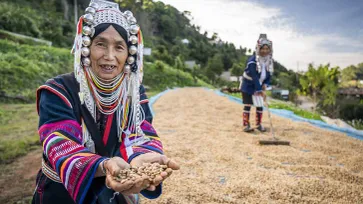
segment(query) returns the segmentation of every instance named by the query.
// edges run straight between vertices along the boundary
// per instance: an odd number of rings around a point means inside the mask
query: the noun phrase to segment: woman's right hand
[[[264,92],[262,91],[257,91],[259,92],[255,92],[254,95],[257,96],[264,96]]]
[[[266,95],[264,91],[259,91],[261,92],[255,92],[255,94],[254,95],[263,97],[263,100],[266,101]]]
[[[123,183],[122,184],[114,179],[114,177],[117,177],[121,171],[121,170],[130,168],[130,165],[120,157],[114,157],[110,159],[106,161],[105,160],[104,166],[106,173],[106,187],[110,188],[117,192],[122,192],[127,190],[131,188],[134,184],[135,183],[131,181],[127,181]]]
[[[116,179],[113,178],[118,176],[121,170],[130,168],[130,165],[120,157],[114,157],[109,160],[105,161],[106,163],[104,164],[106,172],[106,187],[110,188],[117,192],[119,192],[125,195],[134,194],[136,194],[145,189],[149,187],[151,182],[149,181],[147,176],[145,175],[140,178],[135,179],[134,181],[130,180],[127,180],[127,181],[123,183],[115,180]]]

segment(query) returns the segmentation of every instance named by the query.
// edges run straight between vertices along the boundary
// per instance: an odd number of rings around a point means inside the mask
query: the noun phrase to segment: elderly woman
[[[42,168],[37,175],[35,192],[33,198],[33,203],[60,203],[64,204],[73,203],[138,203],[139,192],[147,198],[157,198],[161,193],[161,182],[170,175],[171,171],[179,168],[177,164],[163,154],[162,144],[155,130],[152,126],[152,118],[144,88],[141,84],[142,76],[142,36],[135,19],[130,11],[122,12],[118,9],[118,4],[100,0],[93,0],[84,15],[79,19],[73,52],[75,57],[74,72],[62,75],[49,80],[37,90],[37,105],[39,116],[39,130],[40,140],[43,146],[43,155]],[[153,179],[141,176],[135,180],[120,182],[115,179],[122,170],[140,166],[145,163],[157,163],[168,166],[166,170],[162,172]]]
[[[272,42],[268,40],[266,34],[261,34],[257,42],[255,54],[248,59],[246,69],[244,70],[242,82],[241,87],[242,97],[244,106],[243,119],[244,132],[250,132],[254,131],[250,124],[249,117],[250,119],[250,111],[252,105],[256,106],[256,129],[264,133],[267,130],[261,124],[263,112],[263,101],[266,97],[264,92],[270,83],[271,74],[273,71],[272,46]]]

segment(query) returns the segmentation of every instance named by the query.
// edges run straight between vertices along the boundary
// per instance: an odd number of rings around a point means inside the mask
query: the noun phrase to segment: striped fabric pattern
[[[72,104],[71,103],[66,96],[64,96],[61,92],[50,86],[46,85],[43,85],[39,87],[38,90],[45,89],[50,91],[55,94],[63,100],[68,106],[72,108]]]
[[[75,203],[82,203],[96,200],[99,192],[94,191],[94,175],[100,162],[107,158],[92,153],[83,145],[82,133],[83,129],[77,120],[73,107],[77,105],[69,92],[72,91],[71,87],[64,83],[62,77],[58,77],[49,80],[37,90],[37,107],[40,118],[39,121],[40,126],[38,130],[43,148],[43,152],[45,156],[45,161],[49,168],[54,171],[52,177],[59,177],[62,183]],[[130,151],[126,152],[125,141],[125,134],[122,135],[122,141],[120,145],[120,152],[122,157],[129,162],[138,155],[150,152],[157,152],[163,154],[162,144],[155,130],[151,125],[152,119],[148,104],[148,100],[143,87],[140,87],[140,99],[141,105],[145,112],[145,116],[146,120],[142,123],[141,127],[149,141],[138,146],[130,147]],[[161,194],[161,190],[156,193],[148,196],[155,198]],[[137,197],[126,197],[132,202],[137,201]]]
[[[43,125],[39,128],[38,132],[40,136],[40,140],[43,141],[48,136],[52,133],[58,131],[62,132],[73,139],[75,141],[79,143],[83,142],[82,141],[82,129],[78,122],[73,120],[65,120],[57,122]]]
[[[63,184],[73,199],[77,203],[82,203],[87,193],[99,163],[105,159],[100,156],[89,152],[88,149],[81,145],[82,144],[81,127],[76,121],[67,120],[63,121],[59,121],[55,123],[45,124],[39,128],[39,132],[43,146],[43,151],[52,168],[56,171]]]
[[[141,154],[155,152],[162,154],[163,154],[163,146],[161,141],[157,134],[157,133],[153,127],[148,121],[144,120],[142,124],[141,123],[141,128],[145,134],[145,138],[146,136],[149,140],[149,141],[141,145],[135,146],[132,147],[133,151],[133,154],[128,158],[129,162],[134,158],[139,155]]]

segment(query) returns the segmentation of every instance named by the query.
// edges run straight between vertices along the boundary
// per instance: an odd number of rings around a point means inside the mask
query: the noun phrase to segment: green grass
[[[269,91],[266,91],[266,95],[269,97],[272,97],[272,93],[271,90],[267,90]]]
[[[20,44],[5,40],[0,39],[0,74],[1,78],[0,83],[0,90],[10,97],[20,96],[30,102],[35,101],[35,90],[47,80],[52,77],[72,71],[73,61],[72,56],[70,53],[69,49],[64,49],[45,46],[39,46]],[[7,100],[0,98],[0,102],[7,103],[14,102],[16,101]]]
[[[16,158],[23,155],[36,148],[40,145],[39,138],[37,131],[38,122],[38,118],[35,107],[35,104],[15,104],[11,105],[7,104],[0,104],[0,163],[8,163],[12,161]]]
[[[355,120],[352,120],[347,122],[348,124],[355,128],[359,130],[363,130],[363,120],[359,119]]]
[[[21,36],[18,36],[11,33],[7,31],[3,30],[0,29],[0,39],[4,39],[21,44],[34,45],[38,45],[49,46],[48,41],[39,40],[37,41],[33,39]]]
[[[229,93],[227,94],[241,99],[242,99],[241,93]]]
[[[188,72],[185,72],[181,70],[176,69],[169,65],[161,61],[158,60],[153,63],[146,63],[144,69],[144,76],[143,83],[148,86],[153,90],[164,90],[168,88],[181,87],[207,87],[212,88],[214,87],[198,78],[194,79],[192,75]]]
[[[274,100],[269,101],[269,107],[271,108],[278,109],[282,109],[291,111],[297,115],[303,117],[303,118],[319,120],[322,121],[320,114],[314,113],[300,108],[289,102],[279,101],[281,100],[272,99]],[[228,95],[230,95],[239,98],[241,98],[241,93],[232,93]]]
[[[149,99],[154,96],[160,93],[161,92],[163,91],[150,90],[152,91],[147,91],[146,94]]]
[[[282,109],[291,111],[295,113],[295,114],[304,118],[318,120],[322,121],[320,114],[314,113],[300,108],[295,106],[284,102],[279,102],[273,101],[275,102],[271,102],[269,105],[270,108],[278,109]]]

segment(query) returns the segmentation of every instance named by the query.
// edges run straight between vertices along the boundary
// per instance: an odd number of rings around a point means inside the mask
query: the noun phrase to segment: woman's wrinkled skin
[[[128,49],[127,44],[125,41],[112,25],[103,32],[93,39],[90,49],[91,69],[101,80],[105,81],[109,81],[117,76],[123,71],[126,60],[128,56]]]

